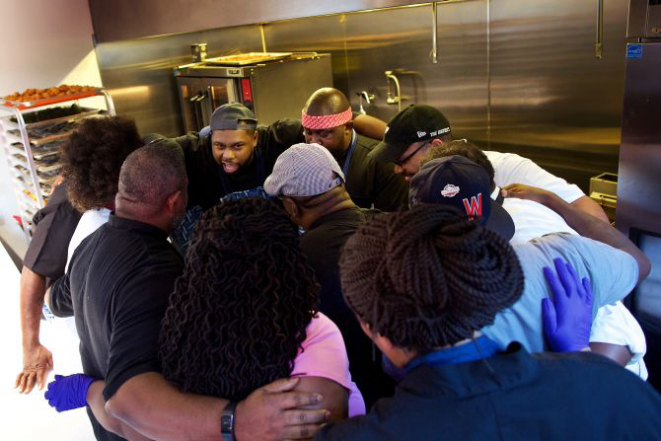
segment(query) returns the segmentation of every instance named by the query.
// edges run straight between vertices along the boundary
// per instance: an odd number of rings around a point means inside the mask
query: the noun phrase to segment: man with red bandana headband
[[[264,196],[262,187],[266,178],[271,172],[278,156],[290,146],[305,141],[301,121],[285,118],[274,122],[268,126],[260,126],[251,110],[239,103],[228,103],[217,108],[212,115],[209,127],[199,132],[193,132],[175,139],[184,150],[189,181],[189,208],[200,207],[203,211],[221,202],[221,198],[230,198],[252,196]],[[384,122],[367,116],[359,115],[354,119],[357,132],[374,136],[383,132]],[[370,207],[375,201],[369,199],[359,200],[355,202],[362,206]],[[406,203],[408,187],[406,185],[401,192],[401,204]],[[375,202],[376,207],[385,210],[391,207]],[[366,154],[358,153],[352,163]],[[152,137],[163,137],[152,133]],[[398,208],[399,203],[392,208]]]
[[[302,122],[306,142],[319,144],[328,149],[340,165],[346,178],[346,188],[353,201],[359,206],[365,208],[373,207],[385,211],[394,211],[407,205],[407,197],[408,185],[402,177],[395,174],[391,164],[382,164],[367,156],[379,142],[355,132],[352,118],[353,114],[346,96],[339,90],[332,88],[322,88],[313,93],[308,100],[302,113]]]

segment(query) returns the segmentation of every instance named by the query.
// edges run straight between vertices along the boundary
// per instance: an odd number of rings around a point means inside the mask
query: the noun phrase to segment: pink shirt
[[[366,410],[362,395],[351,379],[347,354],[343,339],[339,329],[329,318],[321,313],[311,320],[306,330],[307,336],[298,355],[295,360],[292,375],[321,377],[332,380],[344,387],[349,392],[348,411],[348,417],[365,414]]]

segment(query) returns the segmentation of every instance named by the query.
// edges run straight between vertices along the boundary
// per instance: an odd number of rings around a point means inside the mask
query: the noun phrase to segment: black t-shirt
[[[261,126],[257,128],[258,134],[258,142],[254,153],[251,162],[235,174],[228,174],[224,172],[222,166],[218,165],[212,155],[211,134],[201,139],[196,131],[175,139],[182,147],[185,154],[187,171],[189,182],[189,207],[200,206],[205,210],[219,203],[220,198],[231,192],[249,190],[263,185],[265,180],[271,173],[276,160],[279,155],[293,144],[304,142],[303,128],[299,120],[284,119],[275,122],[269,126]]]
[[[402,175],[395,174],[393,164],[383,164],[367,156],[379,142],[358,134],[355,149],[352,155],[346,178],[346,187],[347,191],[356,205],[363,208],[375,208],[382,211],[391,212],[408,206],[408,194],[409,186]],[[342,157],[336,158],[340,166],[344,168],[347,152]]]
[[[363,332],[353,314],[343,299],[340,281],[339,260],[343,246],[360,224],[378,212],[374,210],[366,210],[356,207],[334,212],[319,218],[300,239],[300,245],[314,271],[321,288],[320,310],[336,323],[342,334],[346,345],[352,378],[356,383],[364,398],[368,408],[379,398],[392,395],[394,389],[394,381],[381,370],[381,352],[374,348],[371,341]]]
[[[183,260],[167,240],[167,234],[155,226],[111,215],[109,221],[84,240],[73,254],[69,272],[54,285],[51,292],[53,311],[56,315],[66,315],[68,307],[72,306],[80,342],[80,351],[84,373],[93,377],[105,380],[104,399],[109,400],[125,382],[136,375],[148,372],[160,372],[158,357],[158,341],[161,324],[175,280],[183,271]],[[103,429],[88,411],[97,439],[121,439]]]
[[[67,257],[68,245],[80,219],[81,215],[68,201],[66,183],[62,183],[52,193],[46,206],[37,212],[33,218],[33,225],[34,233],[24,259],[23,264],[32,271],[53,281],[58,279],[64,274]]]

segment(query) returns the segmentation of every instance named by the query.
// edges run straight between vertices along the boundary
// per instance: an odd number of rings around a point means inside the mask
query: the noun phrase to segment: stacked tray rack
[[[20,212],[16,217],[29,239],[29,228],[33,215],[45,205],[50,194],[53,183],[60,174],[60,148],[72,132],[77,121],[102,114],[116,115],[111,96],[105,90],[99,88],[88,92],[29,102],[16,102],[0,99],[0,147],[4,152],[9,168]],[[79,100],[99,96],[105,97],[107,111],[79,106]],[[71,104],[67,107],[52,108],[53,104]]]

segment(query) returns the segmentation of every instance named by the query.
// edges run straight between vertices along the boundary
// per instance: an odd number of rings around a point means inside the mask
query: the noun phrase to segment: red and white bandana
[[[351,107],[345,111],[340,113],[328,115],[308,115],[303,109],[302,114],[302,123],[303,127],[312,130],[318,130],[329,129],[343,125],[352,120],[352,114]]]

